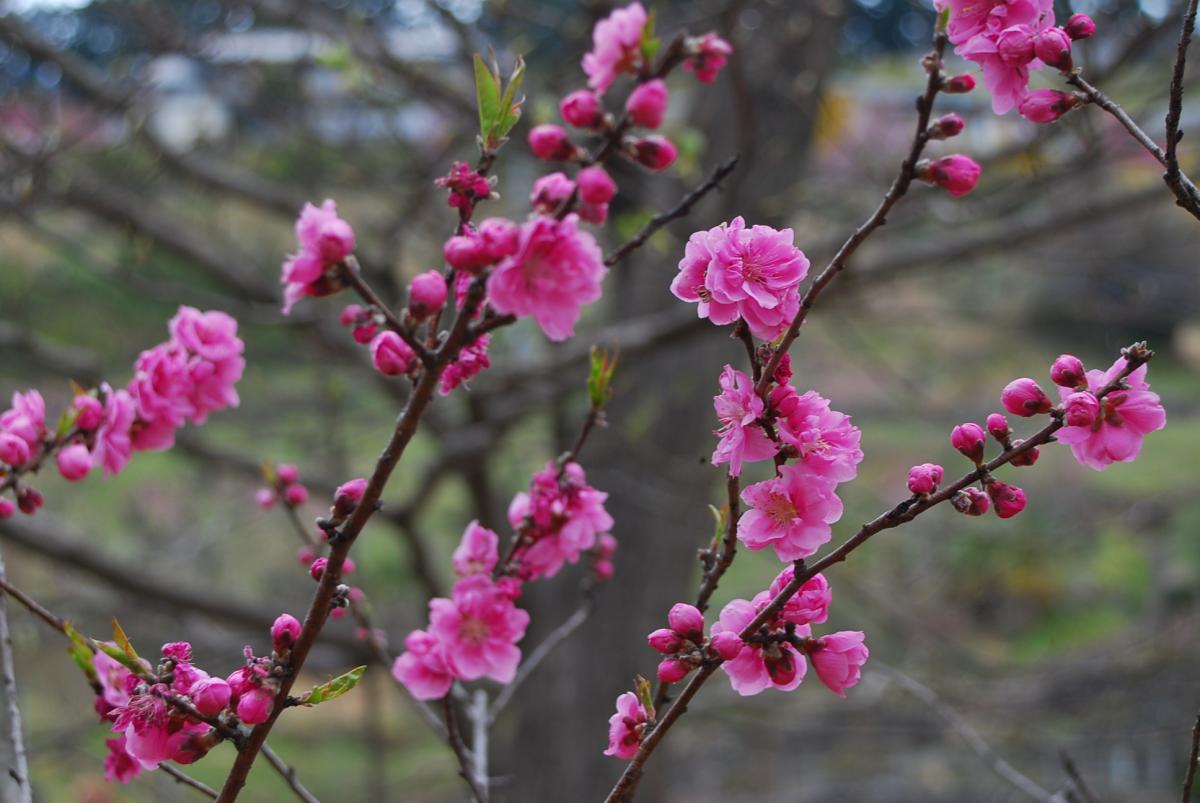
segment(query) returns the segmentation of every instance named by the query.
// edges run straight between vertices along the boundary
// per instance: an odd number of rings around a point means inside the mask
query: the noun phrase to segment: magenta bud
[[[227,681],[220,678],[211,677],[201,680],[193,685],[189,693],[194,705],[199,712],[207,716],[214,716],[228,706],[232,696],[232,689]]]
[[[355,304],[349,304],[341,312],[339,316],[339,323],[344,327],[352,326],[363,318],[365,310],[361,305]]]
[[[361,345],[367,345],[374,337],[378,330],[378,326],[373,321],[363,325],[355,326],[352,331],[352,336],[355,341]]]
[[[528,142],[535,156],[544,161],[563,161],[571,159],[576,154],[576,147],[570,141],[566,131],[560,126],[552,124],[544,124],[535,127],[529,132]]]
[[[944,140],[958,135],[965,129],[965,122],[961,116],[954,113],[950,113],[938,118],[929,128],[928,134],[931,139]]]
[[[95,398],[89,395],[77,395],[72,403],[76,412],[75,419],[75,427],[81,430],[88,431],[96,429],[100,424],[103,418],[103,405]]]
[[[709,646],[716,652],[721,659],[727,661],[736,658],[741,651],[744,644],[740,637],[735,633],[731,631],[723,631],[712,635]]]
[[[0,497],[0,519],[6,519],[11,517],[16,511],[16,505],[9,499],[5,497]]]
[[[658,678],[664,683],[675,683],[682,679],[690,672],[691,668],[690,664],[674,659],[668,658],[661,661],[658,666],[657,671]]]
[[[561,100],[559,106],[560,113],[564,121],[573,127],[582,128],[592,128],[598,126],[602,120],[602,113],[598,97],[592,91],[580,89],[570,93]]]
[[[307,489],[303,484],[296,483],[287,486],[284,492],[284,498],[287,505],[291,507],[296,507],[303,504],[308,500],[309,496]]]
[[[986,427],[989,434],[1001,444],[1006,443],[1011,433],[1011,430],[1007,420],[1002,414],[996,413],[991,413],[986,420]]]
[[[319,557],[313,560],[309,568],[309,572],[312,578],[317,581],[320,581],[323,575],[328,559],[324,557]]]
[[[981,463],[984,454],[985,440],[983,429],[974,423],[964,423],[953,428],[951,436],[951,443],[954,448],[977,464]]]
[[[352,558],[346,557],[343,561],[341,573],[343,576],[351,574],[356,570],[356,565]]]
[[[766,658],[764,664],[773,683],[779,686],[789,685],[796,677],[798,669],[795,655],[789,650],[783,650],[779,658]]]
[[[274,504],[276,500],[276,495],[274,490],[265,487],[257,490],[255,494],[255,502],[261,509],[270,509]]]
[[[942,91],[948,94],[963,94],[971,92],[974,88],[976,83],[974,77],[970,74],[960,74],[946,79],[942,87]]]
[[[1078,358],[1071,355],[1063,354],[1058,357],[1052,365],[1050,375],[1053,382],[1057,385],[1068,388],[1077,388],[1086,386],[1086,374],[1083,364]]]
[[[631,146],[634,159],[640,164],[656,172],[664,170],[674,163],[677,156],[677,148],[669,139],[655,134],[644,138],[632,141]]]
[[[282,654],[290,650],[301,633],[301,623],[292,615],[284,613],[277,617],[272,626],[271,633],[273,647],[276,653]]]
[[[85,445],[81,443],[74,443],[60,450],[56,457],[57,466],[61,475],[67,480],[73,482],[79,481],[85,478],[91,469],[92,462],[90,453]]]
[[[1032,61],[1035,57],[1035,45],[1033,29],[1028,26],[1011,26],[999,32],[994,41],[998,54],[1007,65],[1023,65]]]
[[[489,263],[486,252],[479,241],[475,238],[461,235],[456,235],[446,241],[443,248],[443,255],[448,265],[457,270],[475,273]]]
[[[654,650],[667,655],[679,652],[684,647],[684,640],[674,631],[667,628],[661,628],[652,632],[647,638],[648,643]]]
[[[273,695],[264,688],[256,687],[239,696],[236,712],[241,721],[248,725],[256,725],[265,722],[269,717],[273,708],[274,700]]]
[[[1080,13],[1076,13],[1069,18],[1064,28],[1065,32],[1071,39],[1076,41],[1089,38],[1095,34],[1096,30],[1096,25],[1093,19],[1086,14]]]
[[[990,502],[988,496],[978,488],[971,486],[958,491],[951,499],[952,506],[959,512],[967,515],[976,516],[984,515],[990,509]]]
[[[416,275],[409,286],[409,310],[415,318],[422,319],[442,308],[446,301],[448,293],[448,289],[445,279],[436,269]]]
[[[297,553],[297,561],[303,566],[307,567],[315,560],[316,556],[315,550],[311,547],[305,546],[299,549]]]
[[[355,234],[349,223],[335,216],[321,224],[317,240],[317,249],[326,264],[336,264],[353,252],[355,245]]]
[[[367,480],[363,478],[354,478],[335,489],[333,511],[336,516],[343,517],[350,514],[355,508],[363,496],[367,486]]]
[[[1030,91],[1018,104],[1018,112],[1024,117],[1034,123],[1043,124],[1053,123],[1070,110],[1079,106],[1083,103],[1081,98],[1072,93],[1043,88]]]
[[[490,262],[495,262],[516,253],[519,247],[520,227],[513,221],[503,218],[488,218],[480,224],[478,234],[483,250]]]
[[[1101,410],[1101,403],[1095,395],[1089,391],[1079,391],[1069,395],[1063,403],[1064,411],[1064,420],[1067,426],[1090,428],[1100,416]]]
[[[1014,516],[1023,511],[1026,505],[1026,498],[1024,492],[1018,487],[996,480],[990,480],[987,485],[987,494],[994,505],[997,516],[1003,520]]]
[[[414,351],[396,332],[389,329],[381,332],[373,338],[369,346],[372,362],[376,370],[384,375],[393,376],[405,374],[412,366],[415,355]]]
[[[41,493],[31,487],[25,486],[18,491],[17,498],[17,505],[21,512],[27,515],[32,515],[44,505],[44,498]]]
[[[179,662],[190,662],[192,657],[192,648],[190,642],[170,642],[163,645],[161,649],[161,653],[163,657]]]
[[[916,177],[946,190],[953,196],[958,197],[969,193],[977,184],[981,171],[980,165],[971,158],[959,153],[933,160],[924,160],[916,166]]]
[[[1025,467],[1032,466],[1036,463],[1040,456],[1040,451],[1037,447],[1033,447],[1028,450],[1014,456],[1010,461],[1011,465],[1018,467]],[[1013,442],[1013,447],[1017,447],[1023,444],[1023,440],[1019,439]]]
[[[586,204],[608,204],[615,195],[617,188],[615,183],[605,170],[599,165],[582,169],[576,176],[580,197]]]
[[[608,560],[598,560],[593,565],[593,574],[595,582],[603,583],[608,582],[615,575],[615,568],[613,563]]]
[[[636,87],[627,99],[625,107],[631,121],[635,125],[651,129],[656,129],[661,125],[667,106],[669,95],[665,82],[661,79],[653,79]]]
[[[908,489],[915,494],[930,494],[936,491],[943,478],[944,470],[939,464],[926,463],[910,467],[907,483]]]
[[[231,673],[226,679],[231,691],[234,696],[240,696],[255,688],[251,680],[251,673],[248,668],[242,667]]]
[[[703,641],[704,623],[703,615],[695,606],[685,603],[675,603],[668,613],[668,624],[673,631],[682,637],[697,643]]]
[[[1034,380],[1030,378],[1020,378],[1009,383],[1003,390],[1001,396],[1002,404],[1009,413],[1023,417],[1030,417],[1035,415],[1048,413],[1054,406],[1052,401]]]
[[[1071,54],[1072,39],[1063,28],[1055,27],[1049,27],[1039,32],[1034,40],[1035,56],[1044,63],[1061,71],[1068,72],[1073,68]]]
[[[298,468],[293,464],[278,464],[275,470],[278,480],[285,485],[289,485],[298,481],[299,475]]]
[[[28,443],[21,437],[10,432],[0,432],[0,463],[4,463],[12,467],[19,467],[25,464],[30,458],[30,448]]]

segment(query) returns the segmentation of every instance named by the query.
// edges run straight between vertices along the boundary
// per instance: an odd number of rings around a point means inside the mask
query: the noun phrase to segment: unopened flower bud
[[[1040,456],[1040,451],[1036,446],[1014,456],[1010,461],[1011,465],[1018,467],[1025,467],[1032,466],[1036,463]],[[1013,447],[1019,447],[1025,442],[1020,439],[1013,441]]]
[[[1077,388],[1086,386],[1086,372],[1081,361],[1072,355],[1062,354],[1052,364],[1050,375],[1053,382],[1057,385],[1068,388]]]
[[[282,654],[290,650],[300,635],[302,627],[300,622],[292,615],[283,612],[274,622],[271,629],[272,642],[274,651],[278,654]]]
[[[615,195],[617,188],[615,183],[605,170],[597,165],[582,169],[577,176],[577,184],[581,200],[588,204],[608,204]]]
[[[339,323],[344,327],[352,326],[363,318],[365,311],[363,307],[357,304],[348,304],[341,312],[339,316]]]
[[[334,495],[333,511],[335,516],[342,517],[349,515],[355,508],[366,490],[367,482],[366,478],[357,478],[346,482],[337,488]]]
[[[929,128],[928,135],[931,139],[944,140],[958,135],[964,130],[965,122],[961,116],[955,113],[951,113],[942,116],[932,123]]]
[[[690,672],[691,668],[690,664],[674,659],[668,658],[661,661],[658,666],[657,671],[658,678],[664,683],[675,683],[682,679]]]
[[[1065,32],[1071,39],[1076,41],[1089,38],[1095,34],[1096,29],[1096,25],[1093,19],[1086,14],[1080,13],[1076,13],[1069,18],[1064,28]]]
[[[293,464],[278,464],[275,469],[276,476],[279,482],[285,485],[289,485],[297,482],[299,477],[299,472],[297,467]]]
[[[942,86],[942,91],[948,94],[962,94],[971,92],[974,88],[976,83],[974,77],[970,74],[960,74],[946,79]]]
[[[990,480],[987,485],[987,494],[994,505],[997,516],[1002,519],[1007,519],[1023,511],[1026,505],[1026,498],[1024,492],[1018,487],[996,480]]]
[[[448,265],[457,270],[469,272],[476,272],[489,263],[486,252],[479,241],[475,238],[457,234],[446,241],[443,248],[443,255]]]
[[[566,130],[560,126],[551,124],[543,124],[533,128],[528,135],[528,142],[535,156],[544,161],[563,161],[571,159],[575,155],[576,147],[569,139]]]
[[[1006,65],[1015,66],[1027,64],[1035,58],[1035,45],[1033,29],[1028,26],[1011,26],[999,32],[995,39],[996,51]]]
[[[1072,68],[1071,47],[1072,39],[1063,28],[1055,27],[1049,27],[1039,32],[1034,41],[1036,57],[1046,64],[1063,72],[1069,72]]]
[[[1030,378],[1020,378],[1009,383],[1003,390],[1001,396],[1002,404],[1009,413],[1023,417],[1030,417],[1035,415],[1048,413],[1054,406],[1052,401],[1034,380]]]
[[[416,319],[422,319],[442,308],[446,301],[448,293],[447,283],[441,273],[435,270],[431,270],[417,275],[409,285],[409,311]]]
[[[232,696],[232,690],[228,682],[222,678],[210,677],[201,680],[192,686],[188,694],[199,713],[209,716],[214,716],[228,706]]]
[[[490,262],[495,262],[516,253],[519,247],[520,227],[512,221],[504,218],[489,218],[480,223],[478,235],[485,253]]]
[[[1007,443],[1011,430],[1006,418],[1002,414],[996,413],[991,413],[986,420],[986,426],[988,431],[996,441],[1002,444]]]
[[[971,486],[958,491],[951,499],[952,506],[959,512],[967,515],[976,516],[984,515],[988,511],[990,504],[988,496],[978,488]]]
[[[5,497],[0,497],[0,520],[10,518],[16,511],[16,506],[13,501]]]
[[[250,725],[256,725],[265,722],[269,717],[273,708],[274,700],[273,695],[267,690],[260,687],[251,689],[239,697],[236,709],[236,713],[243,723]]]
[[[72,403],[75,410],[75,425],[79,430],[90,431],[96,429],[100,424],[103,418],[103,405],[95,397],[88,395],[77,395]]]
[[[240,696],[255,688],[251,679],[251,671],[246,667],[242,667],[231,673],[226,679],[231,691],[234,696]]]
[[[302,505],[308,500],[309,496],[308,490],[303,484],[296,483],[287,486],[284,492],[284,498],[287,505],[291,507],[296,507]]]
[[[335,215],[321,224],[317,239],[317,249],[323,261],[327,264],[335,264],[340,262],[353,252],[355,245],[355,234],[349,223]]]
[[[675,603],[668,613],[668,623],[672,630],[684,638],[698,643],[703,640],[704,622],[703,615],[695,606],[685,603]]]
[[[57,465],[60,473],[66,480],[74,482],[84,479],[89,472],[92,464],[91,456],[86,446],[81,443],[74,443],[60,450],[56,457]]]
[[[592,128],[598,126],[603,118],[599,100],[594,92],[581,89],[568,94],[560,101],[559,108],[563,120],[571,126],[579,128]]]
[[[664,170],[674,163],[677,156],[677,148],[669,139],[655,134],[641,139],[633,140],[631,144],[632,152],[636,161],[640,164],[656,172]]]
[[[955,154],[931,161],[925,159],[916,166],[916,177],[947,190],[953,196],[957,197],[969,193],[977,184],[981,171],[980,166],[972,158],[959,154]]]
[[[1024,117],[1032,122],[1043,124],[1053,123],[1070,110],[1079,106],[1083,103],[1082,99],[1075,94],[1058,90],[1042,88],[1030,91],[1018,104],[1018,112]]]
[[[32,515],[44,505],[44,498],[41,493],[31,487],[25,486],[18,491],[17,498],[17,505],[21,512],[27,515]]]
[[[255,494],[255,502],[261,509],[270,509],[274,504],[276,500],[276,495],[274,490],[265,487],[257,490]]]
[[[0,432],[0,463],[4,463],[12,467],[19,467],[25,464],[30,458],[30,451],[29,444],[21,437],[10,432]]]
[[[710,641],[709,646],[719,655],[721,659],[727,661],[736,658],[741,651],[744,644],[740,637],[735,633],[731,631],[723,631],[713,635]]]
[[[644,128],[657,129],[661,124],[667,106],[669,94],[665,82],[661,79],[653,79],[636,87],[627,99],[625,108],[633,124]]]
[[[914,466],[909,470],[907,485],[911,493],[918,494],[930,494],[936,491],[943,478],[944,470],[940,465],[929,463]]]
[[[1064,420],[1067,426],[1080,427],[1091,427],[1100,415],[1101,411],[1101,404],[1098,398],[1089,391],[1079,391],[1069,395],[1063,403],[1064,411]]]
[[[315,581],[320,581],[324,573],[325,568],[328,562],[328,559],[324,557],[319,557],[313,560],[309,568],[310,575]]]
[[[974,423],[963,423],[953,428],[951,436],[951,443],[954,448],[977,464],[981,463],[983,458],[985,445],[985,436],[981,427]]]
[[[315,560],[316,556],[315,550],[311,547],[305,546],[299,549],[297,553],[297,561],[303,566],[307,567]]]
[[[411,366],[415,355],[412,349],[396,332],[389,329],[381,332],[373,338],[369,346],[373,365],[382,374],[390,376],[401,375],[407,372]]]
[[[684,645],[684,640],[674,630],[667,628],[661,628],[652,632],[647,638],[648,644],[657,651],[663,654],[673,654],[680,651]]]

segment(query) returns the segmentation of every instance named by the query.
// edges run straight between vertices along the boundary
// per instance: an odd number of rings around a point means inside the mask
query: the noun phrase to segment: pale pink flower
[[[831,524],[840,519],[844,507],[834,491],[833,483],[818,475],[807,472],[795,465],[783,465],[779,477],[747,486],[740,496],[751,507],[740,516],[737,527],[737,536],[750,550],[757,551],[769,546],[773,548],[780,560],[791,561],[810,556],[831,538]]]
[[[437,638],[424,630],[414,630],[405,639],[406,651],[395,660],[391,673],[417,700],[429,700],[444,697],[449,691],[455,678],[448,664],[443,647]]]
[[[997,32],[1013,25],[1034,23],[1053,10],[1053,0],[935,0],[934,6],[939,10],[950,8],[950,16],[947,33],[952,44],[959,45],[984,32]]]
[[[499,536],[493,531],[480,525],[477,520],[473,520],[468,525],[463,534],[460,544],[453,553],[452,560],[455,573],[460,577],[478,574],[490,574],[498,561]]]
[[[518,251],[498,264],[488,279],[487,290],[490,303],[497,312],[520,316],[533,316],[547,337],[558,342],[572,336],[582,307],[598,299],[601,294],[600,284],[607,271],[603,264],[600,248],[591,234],[578,229],[578,215],[569,215],[561,221],[539,216],[521,226]]]
[[[647,715],[646,710],[634,692],[625,692],[618,696],[616,703],[616,712],[609,720],[609,744],[603,755],[616,757],[625,760],[633,758],[637,753],[646,729]]]
[[[45,403],[40,393],[35,389],[23,393],[13,392],[11,408],[0,415],[0,428],[24,440],[32,452],[37,450],[46,434],[45,417]]]
[[[582,68],[587,75],[589,87],[601,94],[609,88],[619,74],[629,72],[636,72],[641,63],[641,44],[648,17],[647,12],[639,1],[615,10],[607,17],[597,22],[593,30],[593,49],[582,58]]]
[[[235,319],[221,311],[203,311],[187,306],[181,306],[174,317],[168,323],[168,329],[173,340],[183,347],[191,354],[212,362],[216,362],[241,356],[244,350],[244,343],[237,335],[238,325]]]
[[[133,377],[129,385],[129,392],[137,404],[138,419],[147,423],[158,422],[169,430],[164,442],[146,446],[138,444],[138,449],[169,448],[174,442],[174,429],[182,425],[187,417],[195,412],[190,397],[193,388],[188,366],[188,353],[180,346],[170,341],[142,352],[135,363]]]
[[[860,429],[852,425],[850,416],[831,410],[831,402],[812,390],[798,395],[790,385],[775,387],[770,396],[772,409],[779,415],[778,430],[781,439],[795,448],[800,459],[799,463],[806,471],[836,483],[849,481],[857,475],[857,466],[863,459]]]
[[[485,575],[476,574],[459,580],[455,585],[450,599],[436,598],[430,601],[430,619],[429,632],[441,642],[448,663],[456,676],[467,681],[487,677],[501,683],[512,682],[521,654],[516,644],[523,637],[529,621],[529,613],[516,607],[511,596]]]
[[[762,400],[754,391],[753,380],[744,373],[726,365],[720,377],[721,394],[714,397],[714,407],[721,427],[714,432],[720,439],[711,457],[711,464],[718,465],[728,462],[730,476],[739,477],[743,462],[755,462],[773,457],[778,450],[759,424],[765,409]]]
[[[865,637],[863,631],[841,631],[819,638],[813,643],[809,654],[813,667],[822,683],[839,696],[845,698],[845,690],[857,684],[861,676],[861,669],[868,658],[870,652],[863,642]]]
[[[327,269],[345,259],[355,248],[355,234],[350,225],[338,216],[335,202],[327,198],[319,208],[307,202],[297,219],[295,229],[301,250],[284,262],[281,280],[285,284],[283,312],[286,316],[297,301],[307,295],[314,296],[330,294],[340,288],[324,281]]]
[[[1159,396],[1149,390],[1149,385],[1145,380],[1147,365],[1142,365],[1125,378],[1129,390],[1115,390],[1100,399],[1100,414],[1090,426],[1065,426],[1056,433],[1057,440],[1070,446],[1077,461],[1096,470],[1103,470],[1114,462],[1131,462],[1139,455],[1145,435],[1166,427],[1166,415]],[[1094,369],[1085,373],[1088,389],[1096,393],[1121,374],[1126,366],[1126,358],[1120,357],[1106,372]],[[1060,393],[1065,400],[1072,394],[1069,388],[1060,388]]]
[[[832,601],[832,592],[829,584],[822,574],[818,573],[806,581],[788,600],[777,616],[779,620],[799,625],[819,624],[826,621],[829,607]],[[756,595],[753,602],[757,610],[765,608],[794,579],[794,566],[788,565],[775,577],[767,590]]]
[[[804,656],[786,641],[773,639],[766,645],[755,643],[744,644],[735,657],[722,663],[721,667],[729,677],[733,690],[744,696],[756,695],[770,686],[785,692],[794,689],[802,682],[807,668]],[[719,619],[712,627],[713,638],[724,631],[738,634],[756,618],[759,608],[744,599],[734,599],[722,610]],[[796,635],[803,637],[809,635],[809,627],[805,625],[796,627]]]
[[[107,704],[113,707],[120,707],[126,705],[130,698],[127,679],[134,675],[129,669],[102,651],[98,651],[92,655],[92,663],[101,687],[101,695]],[[150,668],[147,663],[146,668]]]
[[[117,475],[124,467],[130,458],[132,450],[130,431],[135,419],[135,402],[126,390],[114,390],[106,383],[100,387],[105,400],[104,418],[97,431],[92,452],[93,464],[102,467],[106,475]]]

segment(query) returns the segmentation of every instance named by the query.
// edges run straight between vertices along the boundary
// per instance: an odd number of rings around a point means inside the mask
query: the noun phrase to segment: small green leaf
[[[60,417],[56,429],[56,439],[60,440],[64,438],[74,425],[78,411],[73,406],[64,411]]]
[[[64,631],[72,643],[67,651],[91,684],[96,684],[98,680],[92,659],[93,650],[89,641],[83,636],[68,622],[64,622]]]
[[[522,84],[526,67],[523,57],[518,54],[512,72],[499,104],[500,114],[488,135],[489,140],[496,142],[506,137],[519,120],[521,116],[521,107],[523,103],[523,98],[518,98],[516,94]]]
[[[136,662],[139,657],[127,636],[120,625],[116,617],[112,617],[112,627],[115,641],[132,661]]]
[[[122,648],[114,644],[106,642],[97,642],[96,645],[100,650],[139,676],[145,675],[147,667],[136,659],[130,658]]]
[[[951,13],[951,7],[947,6],[938,13],[936,25],[936,31],[939,33],[946,32]]]
[[[610,354],[605,350],[593,345],[590,351],[590,368],[587,386],[591,406],[593,411],[600,411],[611,398],[613,393],[611,385],[618,357],[616,353]]]
[[[364,674],[366,666],[362,665],[355,668],[323,684],[314,687],[300,702],[306,705],[313,705],[328,701],[345,694],[356,686]]]
[[[714,520],[714,533],[715,543],[720,543],[723,539],[727,528],[728,512],[727,508],[719,509],[710,504],[708,508]]]
[[[647,22],[643,29],[640,47],[642,56],[644,63],[648,65],[652,64],[661,45],[661,39],[654,35],[655,21],[655,13],[652,9],[648,15]]]
[[[635,676],[635,691],[646,712],[648,721],[655,721],[655,711],[653,703],[653,691],[650,682],[644,677],[639,674]]]
[[[339,42],[322,50],[315,56],[315,60],[318,65],[335,72],[345,72],[354,66],[353,55],[348,44]]]
[[[484,141],[488,140],[489,133],[494,127],[500,116],[500,80],[497,75],[492,72],[478,53],[474,55],[474,70],[480,122],[480,134]]]

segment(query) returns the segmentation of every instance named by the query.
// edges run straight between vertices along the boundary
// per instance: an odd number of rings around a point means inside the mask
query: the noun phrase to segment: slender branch
[[[1200,714],[1197,719],[1192,729],[1191,743],[1188,760],[1188,764],[1182,788],[1181,803],[1187,803],[1191,800],[1192,790],[1195,782],[1198,762],[1200,762]]]
[[[467,784],[476,803],[487,803],[487,794],[479,788],[472,770],[473,761],[463,741],[452,702],[452,693],[448,693],[442,700],[443,710],[450,744],[458,760],[460,767],[459,773]]]
[[[382,300],[369,285],[361,274],[361,270],[355,258],[351,256],[346,258],[342,275],[352,289],[369,305],[377,309],[383,316],[389,328],[398,334],[401,338],[416,354],[426,368],[430,367],[433,359],[429,350],[404,324]]]
[[[638,233],[604,258],[604,264],[610,267],[621,261],[648,241],[651,236],[668,223],[687,215],[695,204],[711,191],[719,187],[720,182],[736,168],[741,155],[735,155],[714,168],[706,180],[687,194],[671,209],[654,215]]]
[[[1183,18],[1170,88],[1168,110],[1165,121],[1166,135],[1165,162],[1166,172],[1163,180],[1179,195],[1182,176],[1177,156],[1177,147],[1182,135],[1179,126],[1182,113],[1186,55],[1195,29],[1198,5],[1197,0],[1189,0]]]
[[[173,778],[176,782],[192,788],[212,799],[217,797],[216,791],[202,782],[188,775],[173,765],[167,763],[163,763],[158,766],[163,772]]]
[[[931,495],[913,495],[861,527],[857,532],[838,547],[810,566],[801,560],[795,562],[793,578],[738,635],[745,640],[773,619],[791,597],[811,578],[840,562],[878,533],[895,528],[911,521],[924,512],[952,498],[956,493],[1037,446],[1049,443],[1056,432],[1064,426],[1061,412],[1056,412],[1049,423],[1033,435]],[[674,723],[685,713],[689,702],[722,663],[719,658],[702,665],[684,689],[644,738],[637,752],[606,799],[606,803],[627,803],[631,799],[646,762]],[[1139,342],[1123,350],[1126,363],[1119,375],[1094,394],[1100,399],[1119,388],[1129,374],[1150,360],[1154,353]]]
[[[1087,784],[1072,758],[1066,751],[1061,751],[1060,756],[1061,764],[1070,784],[1070,791],[1082,798],[1078,803],[1099,803],[1098,799]]]
[[[903,689],[927,705],[951,727],[986,765],[1001,778],[1030,799],[1044,803],[1055,803],[1058,798],[1015,768],[992,748],[966,718],[931,689],[902,672],[879,661],[873,661],[872,665],[886,674]]]
[[[483,793],[485,800],[489,797],[488,739],[489,735],[488,697],[486,690],[479,688],[474,691],[468,713],[473,727],[472,748],[472,771],[476,785]]]
[[[295,769],[284,762],[269,745],[263,744],[261,751],[265,759],[273,766],[299,799],[305,803],[319,803],[318,799],[308,791],[298,779]]]
[[[7,708],[10,741],[12,746],[14,766],[10,768],[8,774],[17,785],[17,800],[21,803],[32,803],[33,797],[28,765],[28,759],[22,729],[22,717],[19,705],[13,657],[13,648],[7,615],[7,607],[3,594],[0,594],[0,669]],[[2,555],[0,555],[0,579],[7,583],[6,571]]]
[[[845,242],[803,296],[797,313],[766,366],[755,388],[759,395],[765,394],[784,355],[795,340],[808,313],[825,287],[845,268],[851,256],[874,231],[886,223],[887,216],[892,208],[907,192],[916,176],[917,164],[929,139],[928,130],[935,98],[941,87],[942,59],[947,42],[945,31],[936,31],[933,50],[925,59],[928,76],[925,92],[916,102],[917,116],[915,131],[908,155],[901,165],[899,172],[873,214]]]

